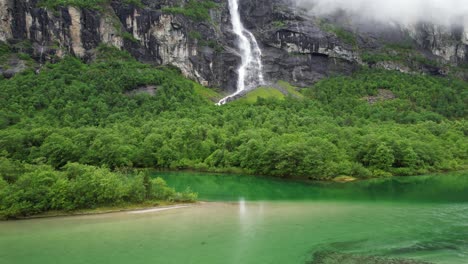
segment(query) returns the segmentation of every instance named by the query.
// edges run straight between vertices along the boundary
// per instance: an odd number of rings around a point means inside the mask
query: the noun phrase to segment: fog
[[[317,15],[323,15],[332,14],[338,11],[344,11],[361,19],[374,20],[378,22],[387,23],[410,24],[418,22],[430,22],[443,25],[448,25],[459,24],[468,25],[468,0],[293,0],[301,7],[305,8],[310,12]]]

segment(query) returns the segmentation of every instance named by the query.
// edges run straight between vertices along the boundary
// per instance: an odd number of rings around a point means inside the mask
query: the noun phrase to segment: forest
[[[223,97],[215,90],[209,89],[182,77],[178,70],[170,67],[155,67],[139,63],[127,53],[101,45],[96,61],[88,64],[74,57],[67,57],[56,64],[48,63],[38,73],[28,70],[10,79],[0,79],[0,214],[9,217],[30,215],[50,210],[71,210],[127,202],[140,202],[146,200],[194,200],[197,196],[189,190],[179,194],[160,179],[150,179],[140,170],[189,170],[234,173],[314,180],[330,180],[342,176],[361,178],[405,176],[466,169],[468,158],[467,125],[468,83],[453,77],[439,77],[363,68],[351,76],[334,76],[323,80],[311,87],[299,89],[289,96],[238,101],[217,107],[212,99]],[[155,94],[138,92],[138,88],[155,87]]]

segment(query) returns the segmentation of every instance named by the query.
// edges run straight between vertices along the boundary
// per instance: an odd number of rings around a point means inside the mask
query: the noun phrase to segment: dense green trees
[[[40,213],[51,210],[62,210],[69,211],[78,209],[95,208],[99,206],[107,206],[120,205],[126,203],[140,203],[146,201],[194,201],[197,195],[188,190],[180,194],[165,184],[161,178],[150,179],[147,173],[142,172],[129,175],[110,171],[109,169],[83,165],[76,163],[69,163],[60,170],[55,170],[51,167],[46,165],[33,165],[21,163],[4,158],[0,158],[3,171],[0,180],[0,216],[8,218],[26,216]]]
[[[313,87],[302,90],[306,98],[260,99],[255,103],[238,101],[219,107],[203,96],[212,97],[213,92],[181,77],[176,69],[156,68],[138,63],[127,54],[105,47],[101,47],[96,61],[90,65],[69,57],[56,64],[48,64],[42,68],[40,73],[26,72],[7,80],[0,80],[0,157],[0,181],[2,210],[16,214],[56,209],[71,209],[117,202],[169,197],[175,195],[161,182],[151,182],[144,178],[123,176],[113,171],[125,168],[191,169],[208,171],[237,172],[285,177],[301,177],[313,179],[329,179],[343,175],[365,178],[378,176],[407,175],[466,168],[468,157],[466,110],[468,87],[467,83],[456,79],[404,74],[388,71],[363,70],[350,77],[334,77],[322,81]],[[396,97],[369,104],[364,97],[377,95],[380,88],[391,91]],[[147,85],[156,86],[156,95],[130,93],[133,89]],[[44,202],[38,197],[48,197]]]
[[[337,77],[323,80],[306,92],[312,97],[326,104],[329,110],[338,115],[347,115],[351,109],[358,110],[357,114],[361,117],[379,120],[383,119],[396,121],[400,123],[413,123],[426,120],[441,121],[443,116],[450,118],[465,118],[468,114],[466,106],[468,102],[468,87],[466,82],[450,77],[435,77],[413,74],[403,74],[395,71],[377,70],[364,70],[351,77]],[[376,94],[379,89],[387,89],[392,91],[397,99],[382,102],[376,107],[368,107],[362,104],[363,97]]]

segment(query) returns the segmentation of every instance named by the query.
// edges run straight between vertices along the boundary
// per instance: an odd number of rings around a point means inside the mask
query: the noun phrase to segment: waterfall
[[[229,8],[233,30],[237,37],[237,43],[242,62],[238,69],[238,76],[236,92],[222,99],[218,103],[218,105],[222,105],[228,102],[232,98],[244,92],[264,84],[264,79],[262,71],[262,63],[261,58],[262,54],[255,37],[251,32],[245,29],[241,21],[239,10],[238,0],[229,0]]]

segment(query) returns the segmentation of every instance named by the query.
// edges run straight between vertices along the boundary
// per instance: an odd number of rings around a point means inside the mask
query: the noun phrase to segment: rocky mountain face
[[[87,60],[93,60],[97,46],[104,44],[127,50],[140,61],[157,65],[172,65],[178,67],[184,75],[206,86],[217,87],[227,91],[236,90],[236,70],[240,60],[236,46],[236,38],[232,32],[227,0],[215,0],[216,6],[207,10],[209,19],[202,19],[169,8],[188,5],[188,1],[172,0],[142,0],[142,5],[127,4],[123,1],[114,0],[92,9],[70,7],[43,8],[38,0],[0,0],[0,41],[9,43],[14,49],[30,54],[38,64],[59,59],[68,53]],[[348,25],[342,16],[323,18],[315,17],[295,7],[291,0],[240,0],[240,11],[245,27],[253,32],[263,52],[265,79],[273,83],[280,79],[298,86],[307,86],[327,76],[338,73],[350,73],[364,65],[407,71],[419,71],[435,74],[443,74],[445,66],[452,64],[462,64],[468,62],[468,31],[461,27],[455,29],[425,24],[416,25],[411,28],[393,28],[386,32],[380,29],[363,29]],[[421,63],[413,67],[394,62],[382,63],[369,62],[363,59],[363,54],[379,52],[385,48],[388,42],[397,43],[409,40],[421,55],[438,63]]]
[[[407,29],[411,37],[416,41],[419,46],[428,50],[434,55],[438,56],[444,60],[454,63],[464,63],[468,62],[468,28],[461,25],[450,27],[424,23],[421,23]]]

